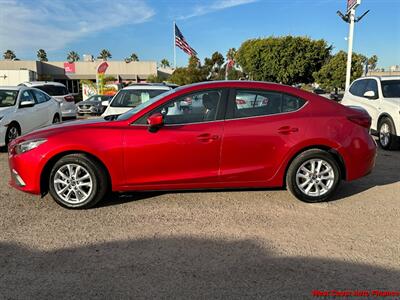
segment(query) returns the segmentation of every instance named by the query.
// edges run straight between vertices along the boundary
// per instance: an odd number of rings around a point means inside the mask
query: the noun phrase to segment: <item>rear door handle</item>
[[[205,134],[201,134],[197,136],[197,139],[202,142],[211,142],[219,139],[219,136],[217,135],[212,135],[208,133],[203,133]]]
[[[294,127],[287,126],[283,126],[278,129],[278,133],[280,134],[287,135],[291,133],[294,133],[299,131],[299,129]]]

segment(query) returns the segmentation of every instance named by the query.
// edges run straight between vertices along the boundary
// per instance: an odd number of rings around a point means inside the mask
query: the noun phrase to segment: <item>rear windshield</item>
[[[15,106],[18,93],[18,91],[17,90],[0,90],[0,107],[6,107]]]
[[[125,90],[121,90],[114,98],[114,99],[111,104],[111,107],[132,107],[132,108],[137,106],[148,101],[148,100],[168,91],[169,90],[162,89],[164,90],[143,90],[131,89],[127,89]]]
[[[35,88],[37,88],[45,92],[51,96],[63,96],[69,94],[68,89],[67,91],[66,87],[53,85],[45,85],[41,86],[35,86]]]
[[[383,80],[381,81],[383,96],[386,98],[400,98],[400,80]]]

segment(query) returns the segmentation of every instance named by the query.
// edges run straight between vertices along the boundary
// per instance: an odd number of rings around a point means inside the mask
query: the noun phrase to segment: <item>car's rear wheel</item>
[[[379,144],[383,149],[388,150],[392,150],[397,148],[397,141],[395,127],[393,121],[389,118],[384,117],[379,123],[378,130],[379,138],[378,140]]]
[[[77,209],[89,208],[97,204],[105,195],[108,189],[108,183],[106,173],[103,167],[98,162],[83,154],[72,154],[63,157],[55,163],[50,173],[49,186],[50,193],[56,202],[65,207]]]
[[[311,149],[302,153],[295,158],[289,167],[286,178],[287,186],[293,195],[300,200],[307,202],[320,202],[325,201],[330,198],[337,188],[340,182],[340,170],[338,164],[333,156],[326,151],[317,149]]]
[[[8,127],[6,131],[6,135],[5,140],[6,145],[8,145],[11,141],[15,139],[19,136],[21,135],[21,131],[19,127],[16,123],[11,123]]]

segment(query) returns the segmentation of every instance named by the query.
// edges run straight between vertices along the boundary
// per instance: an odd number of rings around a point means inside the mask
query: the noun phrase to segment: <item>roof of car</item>
[[[139,90],[168,90],[172,89],[168,86],[163,85],[147,84],[132,84],[134,85],[130,85],[124,88],[124,90],[128,89]]]
[[[27,87],[23,86],[0,86],[0,89],[3,90],[20,90]]]
[[[25,82],[21,84],[30,87],[46,85],[52,85],[61,86],[65,87],[65,85],[61,83],[57,82],[49,81],[33,81],[29,82]]]
[[[400,76],[396,76],[386,75],[384,76],[367,76],[358,78],[357,80],[368,79],[375,79],[383,81],[388,80],[400,80]]]

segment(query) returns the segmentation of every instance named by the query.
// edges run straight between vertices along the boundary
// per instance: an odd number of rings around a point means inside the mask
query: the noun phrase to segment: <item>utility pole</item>
[[[347,12],[348,13],[344,14],[338,10],[337,13],[346,23],[349,23],[348,47],[347,59],[346,76],[346,82],[345,86],[346,90],[347,90],[350,84],[351,76],[351,70],[352,54],[353,44],[354,28],[354,24],[359,21],[370,11],[368,10],[359,17],[357,19],[355,16],[355,10],[357,6],[361,4],[361,0],[347,0]]]

